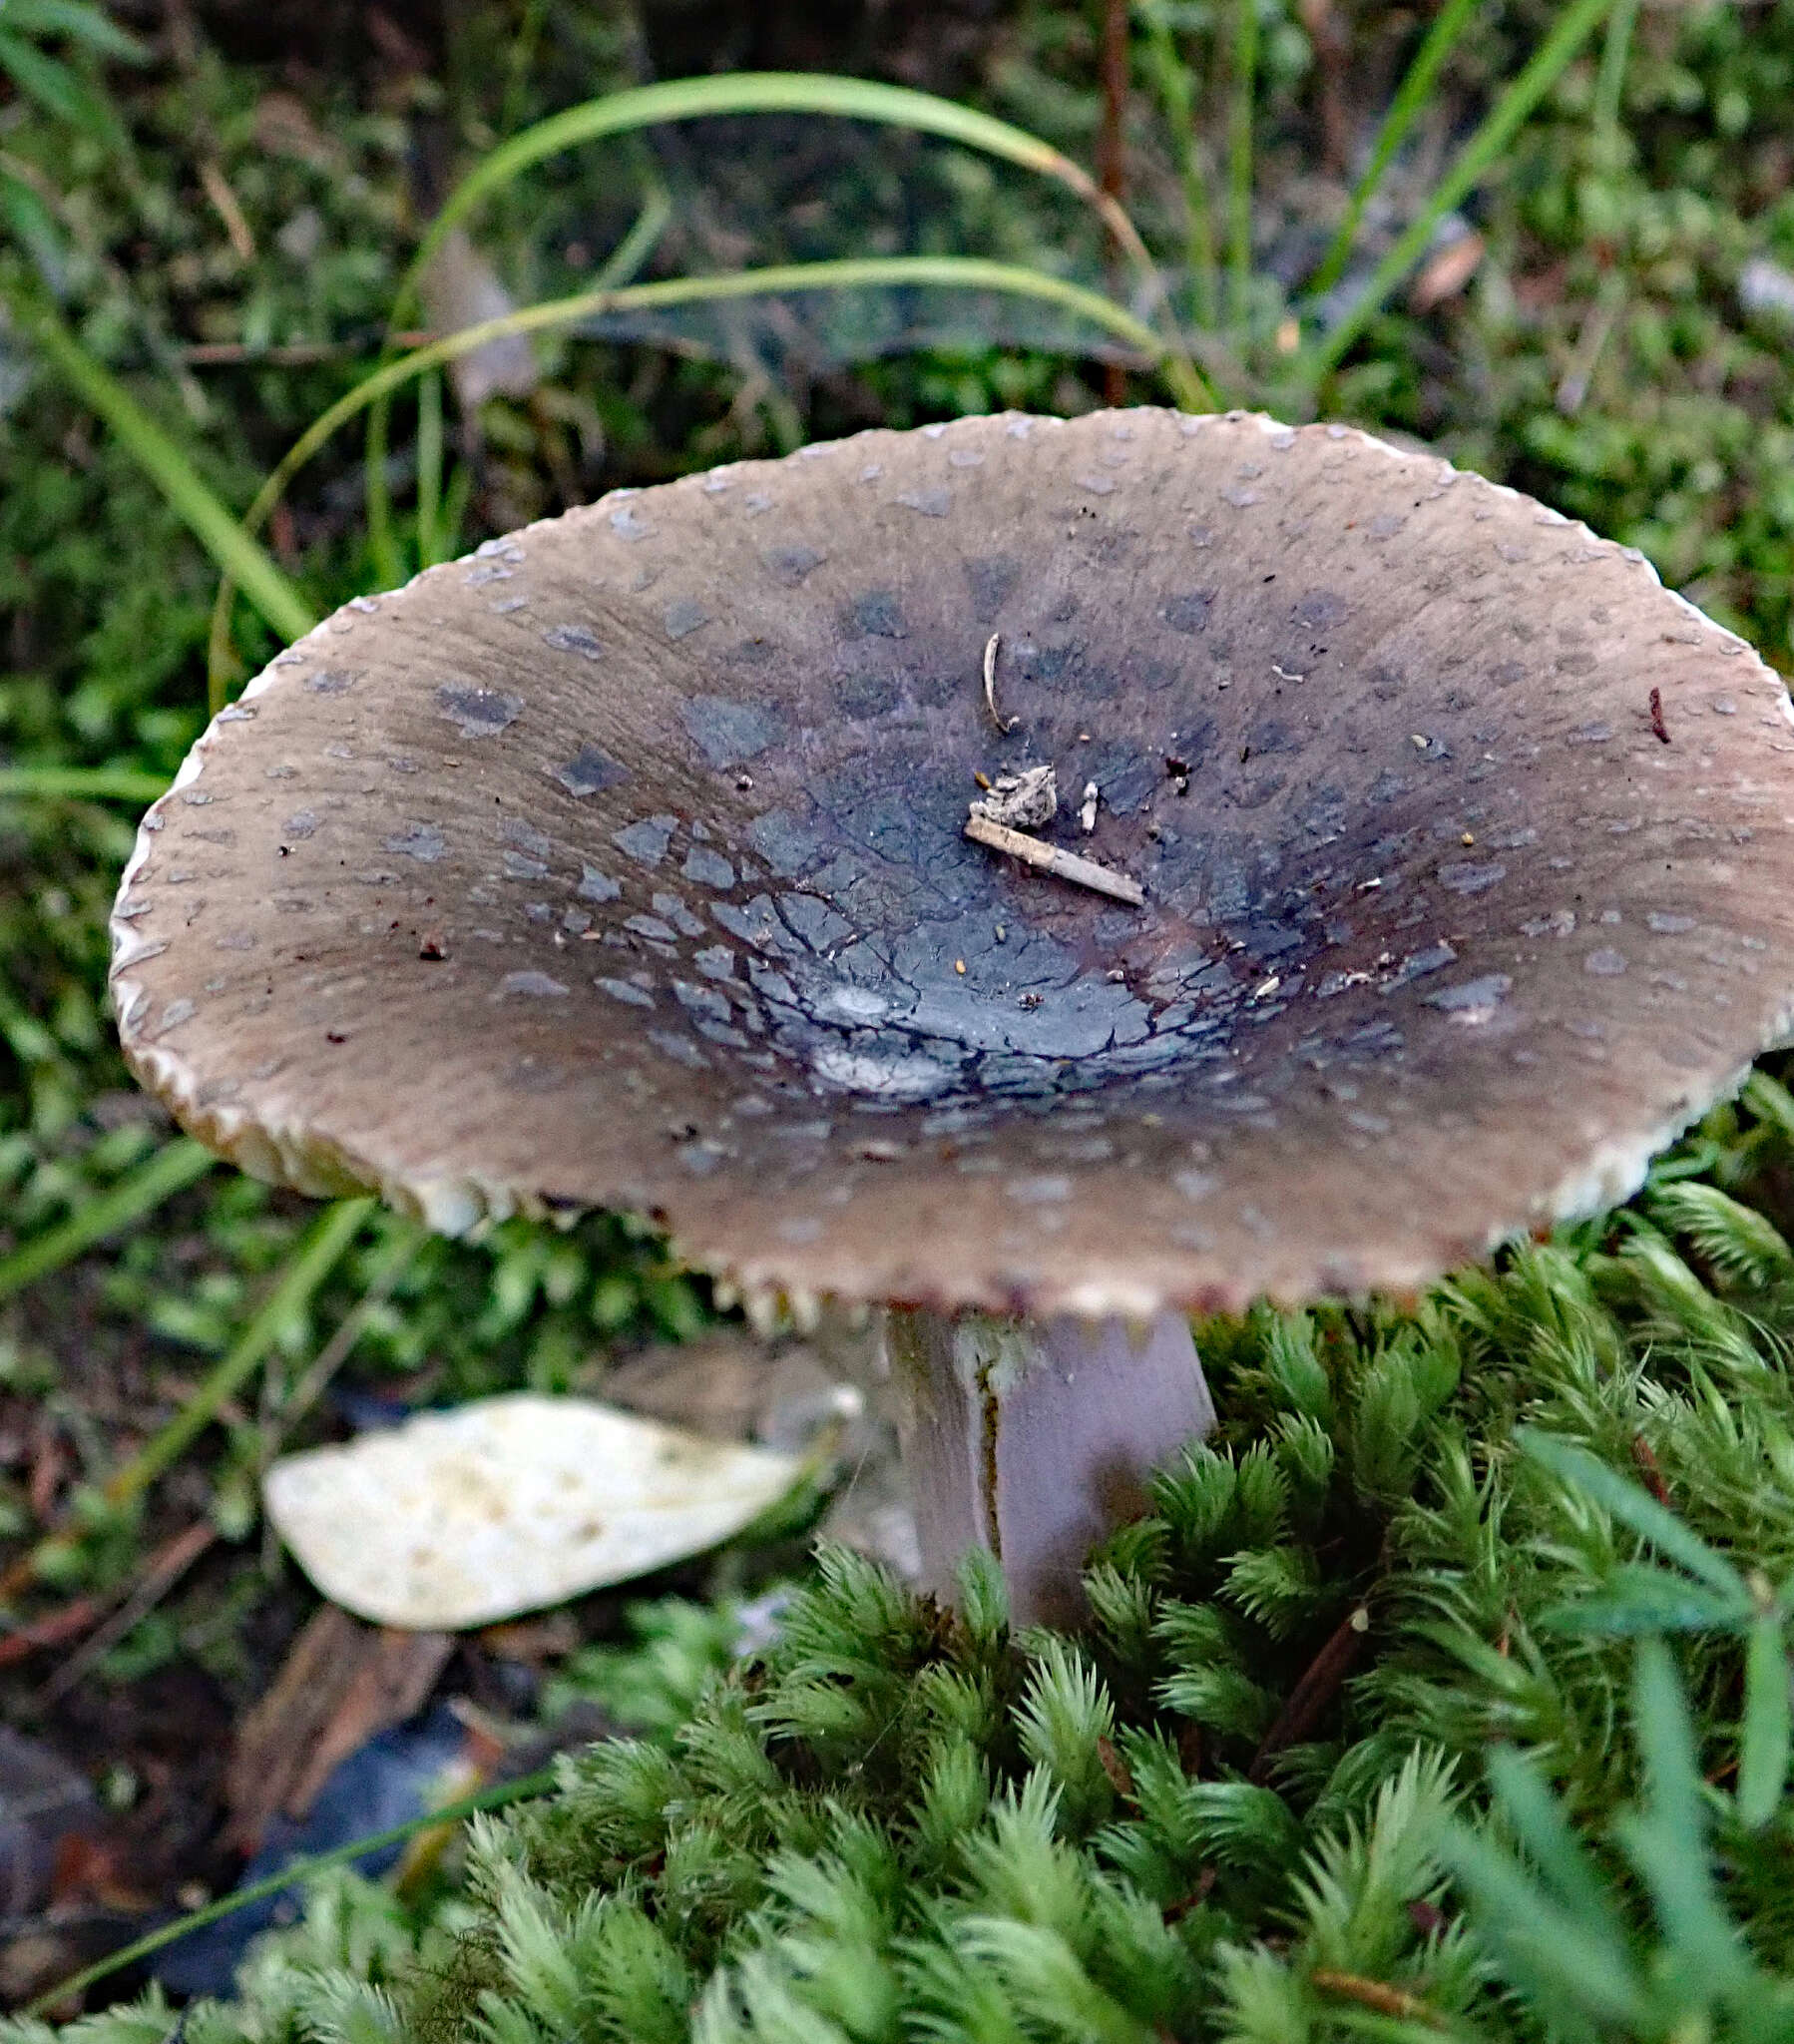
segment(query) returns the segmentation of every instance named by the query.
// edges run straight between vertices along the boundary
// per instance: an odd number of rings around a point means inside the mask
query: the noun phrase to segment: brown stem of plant
[[[1260,1785],[1268,1775],[1271,1762],[1278,1753],[1308,1736],[1337,1694],[1363,1646],[1369,1627],[1369,1607],[1356,1605],[1319,1651],[1266,1734],[1249,1768],[1249,1781]]]
[[[1441,2013],[1419,1996],[1387,1983],[1332,1969],[1315,1969],[1310,1975],[1310,1982],[1318,1991],[1354,2002],[1377,2013],[1397,2020],[1418,2021],[1434,2028],[1445,2027]]]
[[[1124,121],[1128,72],[1128,33],[1127,0],[1105,0],[1101,69],[1103,112],[1099,152],[1099,180],[1103,194],[1119,208],[1124,207],[1125,193]],[[1111,405],[1122,405],[1126,396],[1126,373],[1122,364],[1112,361],[1105,366],[1106,398]],[[1121,250],[1112,237],[1112,291],[1118,287]]]
[[[209,1520],[199,1520],[165,1542],[148,1559],[128,1597],[106,1622],[95,1630],[80,1649],[58,1667],[38,1695],[39,1705],[51,1705],[75,1686],[103,1656],[137,1626],[216,1542],[219,1529]]]
[[[137,1608],[146,1594],[158,1600],[213,1543],[218,1533],[211,1521],[202,1520],[173,1536],[148,1556],[135,1582],[111,1594],[81,1597],[0,1638],[0,1668],[16,1664],[35,1652],[67,1644],[100,1624],[108,1610],[122,1602],[134,1622],[144,1613]]]
[[[1672,1507],[1672,1500],[1654,1451],[1642,1434],[1634,1434],[1631,1446],[1633,1461],[1647,1487],[1657,1502],[1666,1507]]]

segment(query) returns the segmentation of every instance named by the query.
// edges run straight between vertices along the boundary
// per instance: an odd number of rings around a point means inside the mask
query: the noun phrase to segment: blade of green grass
[[[1228,160],[1229,265],[1229,310],[1235,329],[1243,333],[1247,319],[1252,251],[1253,124],[1258,62],[1258,24],[1256,0],[1235,0],[1229,87]]]
[[[11,0],[5,11],[9,27],[22,34],[60,35],[87,45],[106,57],[139,65],[150,62],[150,53],[144,44],[108,19],[100,7],[83,0]]]
[[[110,1236],[134,1224],[177,1193],[199,1181],[217,1160],[197,1142],[182,1138],[168,1145],[74,1214],[67,1222],[20,1246],[0,1262],[0,1300],[62,1268]]]
[[[401,325],[415,302],[419,279],[447,234],[484,200],[534,164],[579,145],[652,126],[726,115],[784,113],[847,118],[926,133],[1055,179],[1097,212],[1151,289],[1158,291],[1157,270],[1124,210],[1104,194],[1088,172],[1042,139],[991,116],[923,92],[872,81],[821,74],[743,73],[666,81],[582,103],[531,127],[492,150],[448,197],[423,239],[396,290],[390,323]]]
[[[1739,1820],[1749,1829],[1759,1829],[1769,1821],[1780,1802],[1788,1771],[1791,1735],[1790,1669],[1782,1638],[1782,1618],[1777,1610],[1760,1613],[1751,1632],[1747,1648],[1736,1795]]]
[[[145,769],[121,767],[26,766],[0,768],[0,799],[19,798],[113,800],[149,804],[168,791],[170,776]]]
[[[1159,0],[1148,0],[1142,12],[1146,35],[1143,53],[1144,67],[1156,97],[1176,156],[1186,219],[1186,254],[1192,314],[1197,325],[1212,326],[1217,312],[1218,281],[1212,220],[1206,178],[1197,147],[1195,105],[1189,67],[1180,56]]]
[[[1425,206],[1384,257],[1339,321],[1307,351],[1292,369],[1291,380],[1311,403],[1325,379],[1350,350],[1404,276],[1426,253],[1438,224],[1478,186],[1613,4],[1611,0],[1571,0],[1548,37],[1479,126]]]
[[[8,307],[21,328],[71,386],[110,427],[221,568],[241,589],[273,630],[289,641],[305,635],[316,621],[303,599],[268,556],[208,487],[175,441],[82,346],[47,302],[11,299]]]
[[[852,258],[774,266],[719,275],[680,277],[612,289],[598,289],[537,304],[461,330],[380,365],[313,422],[270,474],[244,515],[244,527],[253,534],[278,502],[293,474],[346,422],[416,376],[503,335],[553,328],[603,314],[764,294],[886,285],[927,285],[1012,292],[1056,304],[1090,320],[1141,353],[1170,379],[1173,369],[1165,344],[1154,329],[1103,295],[1040,271],[983,258],[944,256]],[[228,652],[228,618],[235,585],[225,577],[215,605],[212,641],[215,680],[223,675]],[[1197,376],[1194,390],[1206,393]]]
[[[1622,116],[1624,83],[1640,0],[1614,0],[1604,39],[1592,113],[1592,124],[1597,134],[1610,137],[1617,134]]]
[[[604,96],[564,111],[514,136],[491,151],[447,198],[399,282],[388,314],[388,332],[403,326],[416,304],[422,275],[448,234],[478,206],[536,163],[577,146],[658,125],[727,115],[786,113],[847,118],[933,135],[1055,180],[1096,212],[1139,278],[1163,331],[1159,353],[1168,358],[1167,378],[1180,403],[1200,407],[1202,386],[1166,306],[1161,275],[1127,214],[1080,165],[1038,137],[989,115],[913,89],[826,74],[742,73],[665,81]],[[390,534],[390,520],[370,494],[370,531]],[[366,433],[370,448],[383,429],[383,401],[370,412]],[[370,459],[366,480],[371,494],[385,491],[383,467],[376,475]]]
[[[1522,1452],[1554,1475],[1570,1492],[1590,1498],[1610,1515],[1742,1611],[1749,1611],[1753,1602],[1743,1578],[1727,1559],[1702,1540],[1685,1522],[1641,1488],[1625,1479],[1583,1448],[1524,1426],[1515,1435]]]
[[[1707,1820],[1695,1733],[1685,1691],[1665,1642],[1645,1639],[1637,1649],[1633,1670],[1632,1721],[1648,1797],[1644,1807],[1622,1815],[1613,1828],[1650,1895],[1666,1941],[1679,1949],[1692,1976],[1707,1986],[1741,1990],[1750,1984],[1752,1969],[1743,1944],[1724,1909],[1706,1847]]]
[[[259,1365],[293,1316],[302,1311],[341,1258],[375,1206],[371,1197],[337,1201],[321,1216],[275,1285],[225,1355],[214,1366],[174,1418],[104,1484],[103,1495],[115,1507],[129,1504],[139,1497],[179,1458]]]
[[[443,469],[443,381],[441,371],[429,371],[419,380],[416,458],[416,542],[420,567],[434,565],[440,560],[439,531]]]
[[[1428,102],[1439,73],[1475,13],[1479,0],[1446,0],[1401,83],[1378,131],[1368,166],[1353,191],[1345,214],[1332,242],[1305,289],[1312,296],[1322,296],[1340,277],[1349,258],[1364,214],[1393,159]]]
[[[391,498],[386,472],[389,447],[389,408],[382,403],[370,413],[365,430],[362,461],[365,538],[377,587],[392,588],[405,579],[393,525]],[[216,717],[224,703],[214,690],[209,708]]]
[[[98,1983],[192,1933],[296,1884],[416,1835],[422,1831],[549,1792],[557,1785],[557,1771],[552,1767],[467,1796],[396,1825],[317,1853],[297,1857],[263,1879],[234,1890],[151,1932],[48,1989],[21,2012],[25,2020],[40,2018]]]

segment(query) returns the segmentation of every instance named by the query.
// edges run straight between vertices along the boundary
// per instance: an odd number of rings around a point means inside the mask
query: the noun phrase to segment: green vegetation
[[[268,1672],[229,1615],[296,1592],[265,1581],[253,1540],[258,1469],[309,1424],[328,1370],[418,1399],[598,1381],[610,1343],[693,1333],[712,1305],[645,1231],[615,1219],[443,1245],[374,1210],[315,1211],[204,1163],[126,1083],[104,1011],[105,917],[139,804],[171,775],[208,713],[312,615],[578,496],[839,431],[1012,404],[1082,410],[1118,375],[1129,398],[1258,402],[1412,433],[1645,551],[1665,579],[1787,668],[1794,647],[1794,2],[1642,10],[1631,0],[1336,11],[1282,0],[1137,0],[1128,124],[1130,256],[1078,167],[1096,154],[1098,10],[1024,0],[930,102],[845,80],[715,78],[639,93],[644,27],[628,7],[499,0],[464,12],[444,59],[288,75],[227,57],[189,21],[131,37],[83,0],[9,0],[0,37],[0,1396],[65,1436],[75,1465],[46,1519],[21,1462],[0,1467],[14,1619],[128,1591],[151,1540],[210,1517],[222,1548],[99,1662],[103,1688],[189,1666],[240,1711]],[[653,1744],[594,1749],[557,1797],[479,1832],[468,1891],[424,1910],[344,1881],[257,1963],[243,2009],[195,2013],[188,2037],[645,2037],[723,2039],[1417,2036],[1746,2038],[1790,2033],[1785,1586],[1794,1564],[1788,1096],[1760,1077],[1627,1210],[1447,1288],[1411,1319],[1379,1311],[1206,1329],[1232,1431],[1160,1484],[1157,1517],[1117,1537],[1092,1580],[1101,1625],[1081,1643],[1008,1638],[987,1582],[952,1623],[831,1560],[762,1662],[688,1704],[725,1637],[713,1614],[663,1610],[636,1651],[589,1645],[564,1678],[657,1729]],[[737,140],[764,104],[814,146],[833,224],[816,229],[747,153],[731,196],[767,233],[732,262],[698,232],[688,149],[651,147],[639,118],[727,99]],[[520,309],[446,345],[409,337],[425,224],[450,200]],[[443,388],[476,340],[533,329],[533,391],[482,396],[454,431]],[[803,299],[814,364],[774,354],[740,271],[835,261]],[[1350,1677],[1272,1751],[1260,1752],[1307,1673],[1352,1650]],[[100,2017],[94,2043],[164,2037],[165,2013]],[[708,326],[653,326],[680,295],[711,300]],[[42,1724],[23,1685],[1,1692],[10,1722]]]
[[[1787,1631],[1794,1600],[1794,1249],[1754,1204],[1794,1163],[1794,1098],[1759,1077],[1744,1109],[1718,1113],[1617,1226],[1591,1225],[1443,1287],[1417,1312],[1261,1313],[1203,1328],[1227,1425],[1156,1480],[1150,1514],[1114,1534],[1086,1577],[1096,1622],[1083,1638],[1010,1632],[995,1570],[969,1562],[960,1618],[913,1599],[857,1557],[828,1552],[761,1657],[717,1680],[703,1613],[649,1615],[659,1670],[635,1700],[654,1737],[597,1745],[564,1766],[556,1793],[474,1828],[466,1901],[431,1917],[350,1879],[318,1891],[306,1926],[269,1942],[238,2005],[190,2012],[195,2044],[287,2038],[536,2040],[993,2044],[1032,2040],[1586,2037],[1769,2039],[1794,2035]],[[123,2044],[167,2019],[150,2007],[80,2025],[82,2044]]]

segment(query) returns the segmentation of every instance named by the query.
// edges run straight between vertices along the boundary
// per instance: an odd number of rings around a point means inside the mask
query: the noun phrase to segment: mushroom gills
[[[988,1547],[1004,1567],[1014,1624],[1075,1624],[1087,1615],[1081,1573],[1091,1546],[1114,1526],[1148,1509],[1142,1474],[1212,1428],[1215,1413],[1186,1316],[1170,1310],[1144,1321],[1057,1316],[1037,1320],[893,1307],[886,1318],[886,1357],[901,1403],[900,1427],[926,1582],[938,1595],[952,1596],[961,1557],[974,1545]]]

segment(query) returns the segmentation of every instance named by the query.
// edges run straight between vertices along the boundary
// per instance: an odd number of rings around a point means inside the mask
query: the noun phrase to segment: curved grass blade
[[[1625,78],[1639,7],[1639,0],[1614,0],[1604,40],[1592,112],[1592,123],[1597,135],[1609,139],[1617,133],[1622,115]]]
[[[1186,217],[1186,260],[1193,317],[1197,325],[1210,326],[1216,317],[1217,267],[1207,181],[1196,141],[1197,117],[1189,69],[1179,54],[1161,0],[1145,0],[1140,10],[1146,37],[1141,56],[1175,153]]]
[[[336,1202],[314,1224],[299,1252],[228,1351],[207,1375],[174,1419],[106,1482],[102,1493],[114,1507],[130,1504],[179,1458],[262,1361],[293,1315],[302,1311],[344,1254],[376,1204],[370,1196]]]
[[[1614,1830],[1650,1896],[1665,1939],[1684,1959],[1688,1975],[1711,1987],[1733,1992],[1749,1989],[1754,1970],[1718,1892],[1706,1846],[1707,1824],[1698,1752],[1687,1697],[1665,1642],[1645,1639],[1637,1649],[1633,1670],[1632,1721],[1648,1796],[1644,1808],[1623,1814]]]
[[[613,93],[565,110],[516,135],[489,153],[447,198],[400,280],[389,313],[388,332],[401,327],[417,303],[421,278],[449,233],[484,201],[536,163],[577,146],[663,124],[727,115],[784,113],[852,119],[933,135],[1055,180],[1094,210],[1140,279],[1152,312],[1160,321],[1167,379],[1179,403],[1196,410],[1206,402],[1202,381],[1186,353],[1166,302],[1162,277],[1126,212],[1076,162],[1040,138],[994,117],[914,89],[827,74],[743,73],[666,81]],[[384,506],[384,467],[376,477],[369,453],[369,526],[379,560],[392,559],[391,520]],[[366,436],[371,450],[383,432],[383,404],[370,413]]]
[[[1739,1820],[1749,1829],[1760,1829],[1773,1815],[1781,1799],[1788,1773],[1791,1737],[1790,1668],[1782,1637],[1782,1620],[1778,1611],[1761,1612],[1751,1632],[1747,1648],[1736,1795]]]
[[[1753,1602],[1743,1578],[1724,1557],[1704,1542],[1686,1523],[1640,1488],[1620,1476],[1586,1450],[1525,1426],[1515,1435],[1521,1450],[1572,1490],[1590,1497],[1614,1518],[1729,1601],[1748,1610]]]
[[[38,2019],[90,1987],[188,1935],[296,1884],[388,1846],[403,1842],[422,1831],[549,1792],[559,1780],[557,1770],[550,1768],[494,1787],[426,1812],[403,1823],[291,1861],[263,1879],[230,1892],[155,1930],[44,1991],[20,2013],[24,2020]]]
[[[217,1160],[197,1142],[182,1138],[165,1146],[139,1167],[76,1212],[67,1222],[20,1246],[0,1262],[0,1301],[62,1268],[110,1236],[138,1222],[177,1193],[194,1184],[209,1171]]]
[[[88,46],[105,56],[138,65],[149,63],[151,54],[143,43],[110,20],[100,8],[84,0],[10,0],[5,17],[10,28],[20,34],[57,35]]]
[[[293,474],[346,422],[416,376],[503,335],[561,327],[586,317],[733,297],[882,285],[928,285],[1013,292],[1056,304],[1091,320],[1161,368],[1166,367],[1166,345],[1152,327],[1101,294],[1037,270],[983,258],[958,256],[898,256],[836,259],[712,275],[673,278],[613,289],[599,289],[533,305],[446,336],[381,365],[317,418],[276,466],[243,516],[244,528],[253,534],[280,499]],[[226,576],[215,604],[212,645],[215,704],[228,648],[228,617],[235,584]]]
[[[1311,400],[1322,382],[1342,360],[1380,310],[1394,288],[1424,255],[1438,225],[1484,178],[1610,8],[1613,0],[1572,0],[1548,37],[1485,118],[1415,220],[1393,246],[1338,322],[1307,351],[1295,367],[1292,378]]]
[[[1475,1928],[1497,1958],[1506,1983],[1523,1988],[1536,2003],[1617,2030],[1646,2023],[1651,2009],[1651,1990],[1635,1966],[1624,1929],[1561,1810],[1519,1756],[1499,1751],[1491,1760],[1490,1777],[1497,1802],[1540,1867],[1537,1873],[1481,1828],[1453,1818],[1439,1842],[1439,1855],[1468,1899]]]
[[[1693,1581],[1680,1572],[1656,1567],[1623,1565],[1606,1572],[1594,1593],[1550,1608],[1540,1616],[1539,1625],[1549,1630],[1604,1637],[1631,1637],[1680,1631],[1740,1631],[1751,1622],[1752,1607],[1747,1597],[1717,1592]]]
[[[1235,0],[1229,87],[1228,158],[1229,273],[1229,312],[1236,330],[1243,336],[1248,318],[1252,248],[1253,128],[1258,62],[1258,21],[1256,0]]]
[[[53,799],[118,800],[147,805],[169,790],[170,776],[145,769],[123,767],[26,766],[0,768],[0,799]]]
[[[316,622],[300,594],[201,478],[186,455],[113,376],[91,357],[48,304],[40,299],[9,305],[23,330],[71,386],[111,428],[220,567],[240,588],[274,631],[288,640],[303,636]]]
[[[1351,195],[1345,215],[1321,262],[1305,288],[1310,295],[1320,297],[1337,282],[1349,259],[1364,213],[1388,168],[1429,99],[1437,77],[1476,10],[1479,0],[1446,0],[1403,79],[1379,129],[1368,166]]]
[[[1155,296],[1163,296],[1157,269],[1127,215],[1081,166],[1044,141],[1006,122],[927,93],[883,83],[824,74],[743,73],[667,81],[590,100],[540,122],[491,151],[448,197],[423,239],[395,293],[390,323],[400,325],[415,302],[420,277],[449,232],[486,198],[539,161],[589,142],[661,124],[726,115],[785,113],[843,117],[925,133],[1055,179],[1096,211]]]

